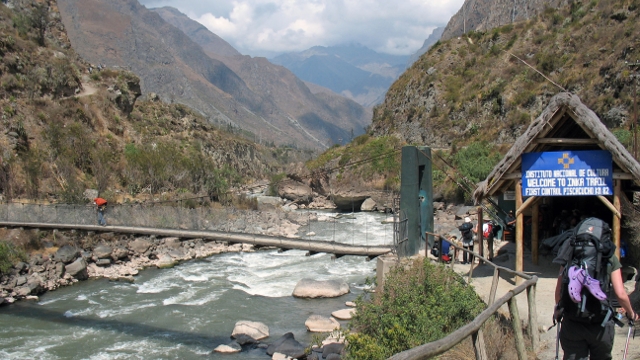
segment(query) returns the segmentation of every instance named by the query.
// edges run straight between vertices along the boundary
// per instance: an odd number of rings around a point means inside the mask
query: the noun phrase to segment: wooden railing
[[[443,354],[468,337],[472,337],[476,359],[483,360],[487,359],[482,330],[483,324],[495,314],[504,304],[508,303],[511,320],[515,336],[515,344],[519,360],[527,360],[524,336],[520,316],[515,296],[526,290],[528,306],[528,332],[533,350],[537,350],[539,342],[537,315],[535,296],[536,286],[538,278],[530,275],[497,265],[480,255],[455,244],[450,244],[458,250],[469,253],[476,257],[486,264],[494,268],[493,278],[487,308],[470,323],[458,329],[444,338],[395,354],[388,360],[409,360],[428,359]],[[499,299],[495,300],[500,275],[505,273],[520,278],[525,281],[509,291]],[[471,279],[474,266],[472,261],[469,273],[469,279]],[[442,239],[441,235],[428,233],[438,238]],[[440,249],[442,249],[442,244],[440,239]],[[452,268],[454,260],[450,262]]]

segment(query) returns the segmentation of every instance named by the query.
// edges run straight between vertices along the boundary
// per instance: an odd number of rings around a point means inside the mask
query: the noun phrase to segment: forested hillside
[[[152,94],[141,99],[140,80],[132,73],[111,68],[97,68],[83,61],[70,46],[54,2],[42,3],[14,1],[11,8],[0,4],[0,107],[2,114],[0,125],[0,193],[4,200],[20,198],[39,201],[68,202],[85,202],[84,189],[98,189],[104,197],[122,201],[143,194],[149,197],[197,194],[208,194],[215,198],[232,186],[254,179],[261,179],[280,169],[279,164],[293,161],[287,149],[268,149],[212,125],[200,115],[180,104],[165,104]]]
[[[627,147],[631,146],[634,111],[634,73],[638,68],[629,65],[640,60],[640,30],[638,1],[593,1],[574,3],[570,6],[557,9],[547,8],[539,15],[529,20],[510,24],[487,31],[472,31],[461,37],[438,42],[406,71],[390,88],[383,104],[375,108],[369,140],[360,139],[346,147],[332,149],[312,165],[329,170],[340,164],[355,164],[349,168],[367,167],[366,156],[358,156],[356,148],[370,141],[385,139],[397,139],[396,145],[388,146],[386,153],[399,159],[396,150],[404,144],[426,145],[435,150],[435,160],[443,159],[457,168],[472,181],[482,180],[514,141],[540,113],[553,95],[565,90],[576,94],[588,105]],[[459,179],[461,175],[450,173],[449,167],[440,161],[436,167],[435,180],[441,193],[450,199],[463,197],[459,187],[450,179]],[[398,170],[393,170],[385,174],[388,179],[377,183],[392,187],[398,185]],[[339,177],[362,183],[359,176],[350,176],[350,170],[345,170]]]

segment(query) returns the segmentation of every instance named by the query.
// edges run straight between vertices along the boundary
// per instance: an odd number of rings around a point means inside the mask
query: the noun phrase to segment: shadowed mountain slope
[[[61,16],[71,42],[80,55],[92,63],[129,69],[140,77],[143,93],[156,92],[164,101],[183,103],[203,114],[213,123],[239,128],[250,138],[276,144],[310,148],[325,148],[348,134],[353,126],[344,122],[351,114],[343,116],[338,120],[329,118],[330,112],[321,113],[305,104],[297,104],[298,113],[290,112],[280,106],[269,93],[256,91],[248,86],[243,79],[224,63],[207,55],[201,46],[192,41],[186,34],[134,0],[60,0],[59,5]],[[206,38],[213,48],[223,48],[222,53],[233,54],[231,46],[193,26],[192,33]],[[314,121],[308,121],[307,114],[313,114]],[[330,129],[325,124],[334,124]]]

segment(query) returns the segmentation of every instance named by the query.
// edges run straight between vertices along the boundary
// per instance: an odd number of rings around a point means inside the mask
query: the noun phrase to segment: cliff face
[[[452,17],[442,33],[441,40],[447,40],[472,30],[485,31],[508,24],[529,19],[535,17],[547,8],[557,8],[566,6],[571,2],[567,0],[466,0],[459,11]]]
[[[284,101],[269,94],[252,88],[225,63],[210,56],[184,32],[162,19],[157,13],[148,10],[135,0],[59,0],[60,12],[72,44],[79,54],[92,64],[129,69],[140,77],[143,93],[156,92],[164,101],[183,103],[203,114],[214,124],[229,125],[241,130],[250,138],[276,144],[287,144],[307,148],[324,148],[347,136],[352,128],[360,129],[368,120],[364,111],[356,119],[318,99],[305,103],[296,103],[285,109],[278,104]],[[215,49],[216,53],[241,59],[228,44],[194,24],[186,21],[172,12],[171,16],[177,23],[186,24],[185,29],[193,37],[207,44],[208,53]],[[285,100],[295,96],[289,92],[284,95]]]

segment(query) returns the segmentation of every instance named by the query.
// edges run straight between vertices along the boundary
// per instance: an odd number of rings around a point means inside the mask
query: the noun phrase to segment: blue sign
[[[610,152],[602,150],[592,151],[566,151],[531,153],[522,154],[522,193],[523,197],[536,196],[594,196],[601,195],[605,196],[613,194],[612,157]]]

